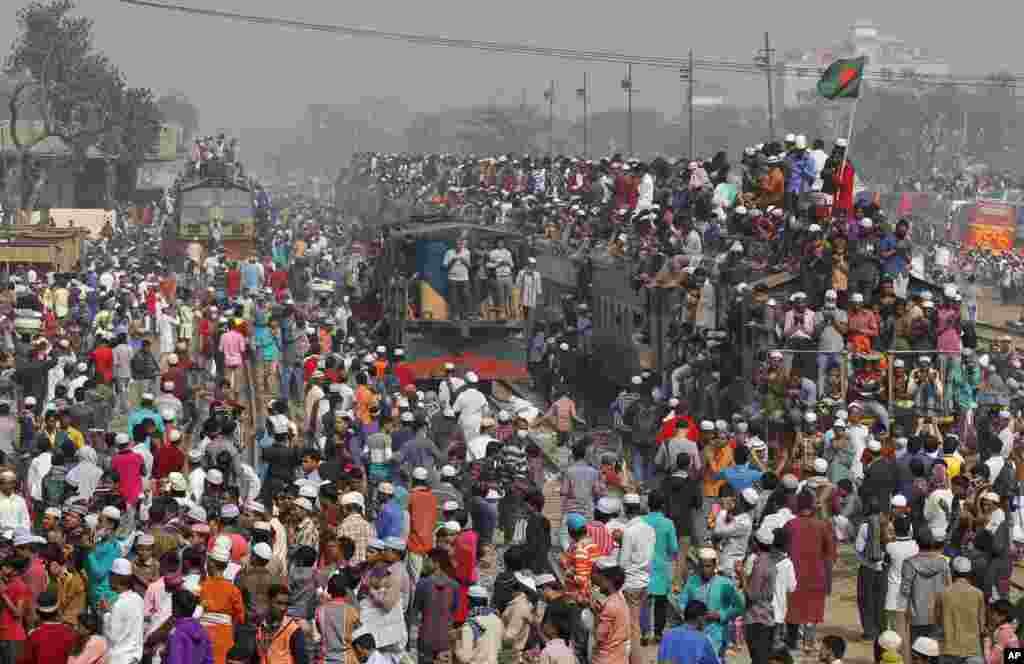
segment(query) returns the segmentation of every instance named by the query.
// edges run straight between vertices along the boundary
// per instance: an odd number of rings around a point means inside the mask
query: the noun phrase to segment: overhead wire
[[[374,38],[419,45],[466,49],[503,54],[529,55],[566,60],[642,66],[657,69],[685,72],[689,70],[689,59],[669,56],[633,55],[609,50],[585,50],[456,38],[381,30],[363,27],[314,23],[300,20],[247,14],[195,7],[152,0],[119,0],[122,4],[198,16],[243,22],[252,24],[291,28],[358,37]],[[877,83],[960,88],[996,88],[1013,89],[1024,86],[1024,75],[1013,74],[997,79],[986,76],[957,77],[944,75],[877,71],[865,71],[862,75],[864,80]],[[766,76],[769,67],[763,62],[743,62],[725,59],[694,58],[694,69],[710,72]],[[773,75],[789,78],[818,78],[825,71],[825,67],[780,63],[771,63],[770,68]]]

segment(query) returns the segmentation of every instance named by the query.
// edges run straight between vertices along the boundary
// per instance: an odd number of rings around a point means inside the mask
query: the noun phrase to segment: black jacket
[[[677,473],[669,476],[663,482],[663,493],[666,501],[665,510],[666,516],[674,522],[677,535],[682,536],[692,535],[694,531],[694,512],[702,507],[703,497],[702,482],[690,476],[685,477]]]

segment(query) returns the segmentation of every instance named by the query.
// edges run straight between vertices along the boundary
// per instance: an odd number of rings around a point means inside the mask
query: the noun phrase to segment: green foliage
[[[90,148],[97,147],[125,161],[138,161],[157,136],[162,117],[149,90],[128,87],[121,72],[105,55],[94,48],[92,19],[72,15],[75,8],[73,0],[34,0],[16,13],[20,32],[5,63],[5,72],[19,81],[9,103],[12,125],[16,125],[20,111],[31,107],[42,120],[44,130],[33,138],[34,143],[49,137],[59,138],[71,151],[73,157],[81,159]]]

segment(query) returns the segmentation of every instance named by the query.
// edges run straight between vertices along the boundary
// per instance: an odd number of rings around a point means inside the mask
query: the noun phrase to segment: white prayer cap
[[[897,632],[890,630],[886,630],[881,633],[878,638],[878,644],[883,650],[898,651],[902,645],[902,639]]]
[[[912,651],[930,658],[937,658],[940,653],[938,642],[932,638],[923,636],[917,638],[912,645]]]

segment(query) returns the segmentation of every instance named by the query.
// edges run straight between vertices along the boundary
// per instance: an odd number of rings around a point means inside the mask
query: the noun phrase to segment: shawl
[[[78,487],[78,496],[87,500],[91,499],[103,475],[103,471],[97,463],[98,456],[95,450],[89,446],[84,446],[78,450],[77,455],[80,461],[67,473],[66,481]]]

